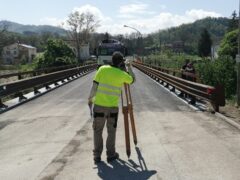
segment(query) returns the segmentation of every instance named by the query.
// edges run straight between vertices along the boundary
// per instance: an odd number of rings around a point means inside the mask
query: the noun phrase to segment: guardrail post
[[[18,75],[18,80],[21,80],[22,78],[21,74]]]
[[[175,87],[172,87],[173,88],[169,91],[174,92],[175,92]]]
[[[49,90],[50,88],[48,84],[45,85],[46,90]]]
[[[211,104],[214,110],[213,113],[218,112],[219,112],[219,106],[216,102],[215,100],[215,102],[211,102]]]
[[[3,103],[1,98],[0,101],[0,108],[7,108],[8,106]]]
[[[217,99],[217,104],[218,102],[219,106],[225,106],[225,93],[224,86],[219,84],[215,87],[216,91]]]
[[[219,84],[215,87],[215,90],[213,96],[213,102],[211,102],[211,103],[213,107],[216,112],[219,112],[219,106],[225,106],[225,95],[224,86]]]
[[[28,98],[24,96],[22,92],[18,92],[15,96],[19,98],[19,102],[20,102],[27,99]]]
[[[54,85],[57,86],[59,85],[58,82],[55,82]]]
[[[40,94],[40,90],[39,92],[37,87],[34,87],[34,95]]]
[[[160,83],[160,84],[164,85],[164,81],[162,79]]]

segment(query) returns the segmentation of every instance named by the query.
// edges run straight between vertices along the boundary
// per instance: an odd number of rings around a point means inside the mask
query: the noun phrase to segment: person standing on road
[[[190,62],[189,59],[186,59],[185,62],[186,63],[182,66],[180,72],[181,70],[181,78],[183,79],[187,79],[186,75],[184,73],[186,69],[189,62]],[[178,95],[181,97],[184,97],[185,95],[186,94],[181,91],[182,92]]]
[[[115,150],[116,128],[117,128],[118,110],[119,98],[121,94],[121,90],[124,83],[130,84],[134,82],[135,78],[131,68],[130,63],[126,63],[128,73],[125,71],[126,69],[123,56],[120,52],[114,52],[112,58],[112,65],[104,65],[99,68],[93,80],[93,83],[88,100],[89,105],[94,104],[93,113],[94,119],[93,124],[94,138],[93,136],[94,142],[94,147],[93,154],[95,163],[99,163],[101,160],[101,156],[103,149],[103,142],[102,133],[106,121],[107,124],[107,130],[108,134],[106,142],[106,147],[107,161],[110,162],[114,160],[119,158],[119,154]]]
[[[187,75],[186,79],[190,81],[196,82],[194,81],[196,81],[195,73],[195,69],[192,62],[189,62],[187,65],[187,66],[185,70],[186,73],[189,73],[189,75]],[[193,105],[195,105],[196,101],[196,99],[193,95],[189,95],[190,101],[189,103]]]

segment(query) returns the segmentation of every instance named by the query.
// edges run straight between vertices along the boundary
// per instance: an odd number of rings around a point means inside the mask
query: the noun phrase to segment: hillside
[[[225,33],[228,27],[229,22],[229,18],[206,18],[204,19],[198,20],[193,23],[185,24],[181,25],[177,27],[173,27],[165,30],[161,30],[158,32],[150,34],[151,37],[155,40],[154,43],[155,45],[159,45],[160,41],[162,44],[171,43],[177,41],[183,41],[185,45],[187,45],[191,52],[192,51],[196,51],[197,44],[201,33],[204,27],[205,28],[209,31],[212,40],[215,45],[219,44]]]
[[[48,32],[62,36],[66,35],[66,31],[63,29],[58,27],[47,25],[23,25],[18,23],[7,21],[0,21],[0,29],[1,29],[5,26],[6,26],[8,31],[18,33],[27,35],[36,34],[40,34],[46,32]]]

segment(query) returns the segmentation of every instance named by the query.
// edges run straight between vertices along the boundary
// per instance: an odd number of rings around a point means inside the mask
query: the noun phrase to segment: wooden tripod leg
[[[133,138],[135,146],[136,144],[137,146],[137,138],[135,124],[134,116],[133,111],[132,99],[131,96],[130,87],[131,86],[127,85],[127,90],[129,99],[128,108],[130,119],[132,130]]]
[[[125,105],[123,108],[124,121],[125,133],[126,150],[126,151],[128,158],[130,157],[131,153],[130,142],[129,129],[128,114],[128,109]]]

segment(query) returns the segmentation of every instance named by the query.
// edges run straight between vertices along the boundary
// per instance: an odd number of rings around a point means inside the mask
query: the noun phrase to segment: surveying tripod
[[[130,140],[129,131],[129,116],[130,118],[131,126],[133,138],[134,144],[137,145],[137,140],[135,124],[134,120],[133,107],[131,94],[130,90],[130,86],[128,84],[124,84],[124,90],[121,94],[122,105],[122,109],[124,120],[125,135],[126,149],[126,153],[128,157],[129,158],[131,154]]]

